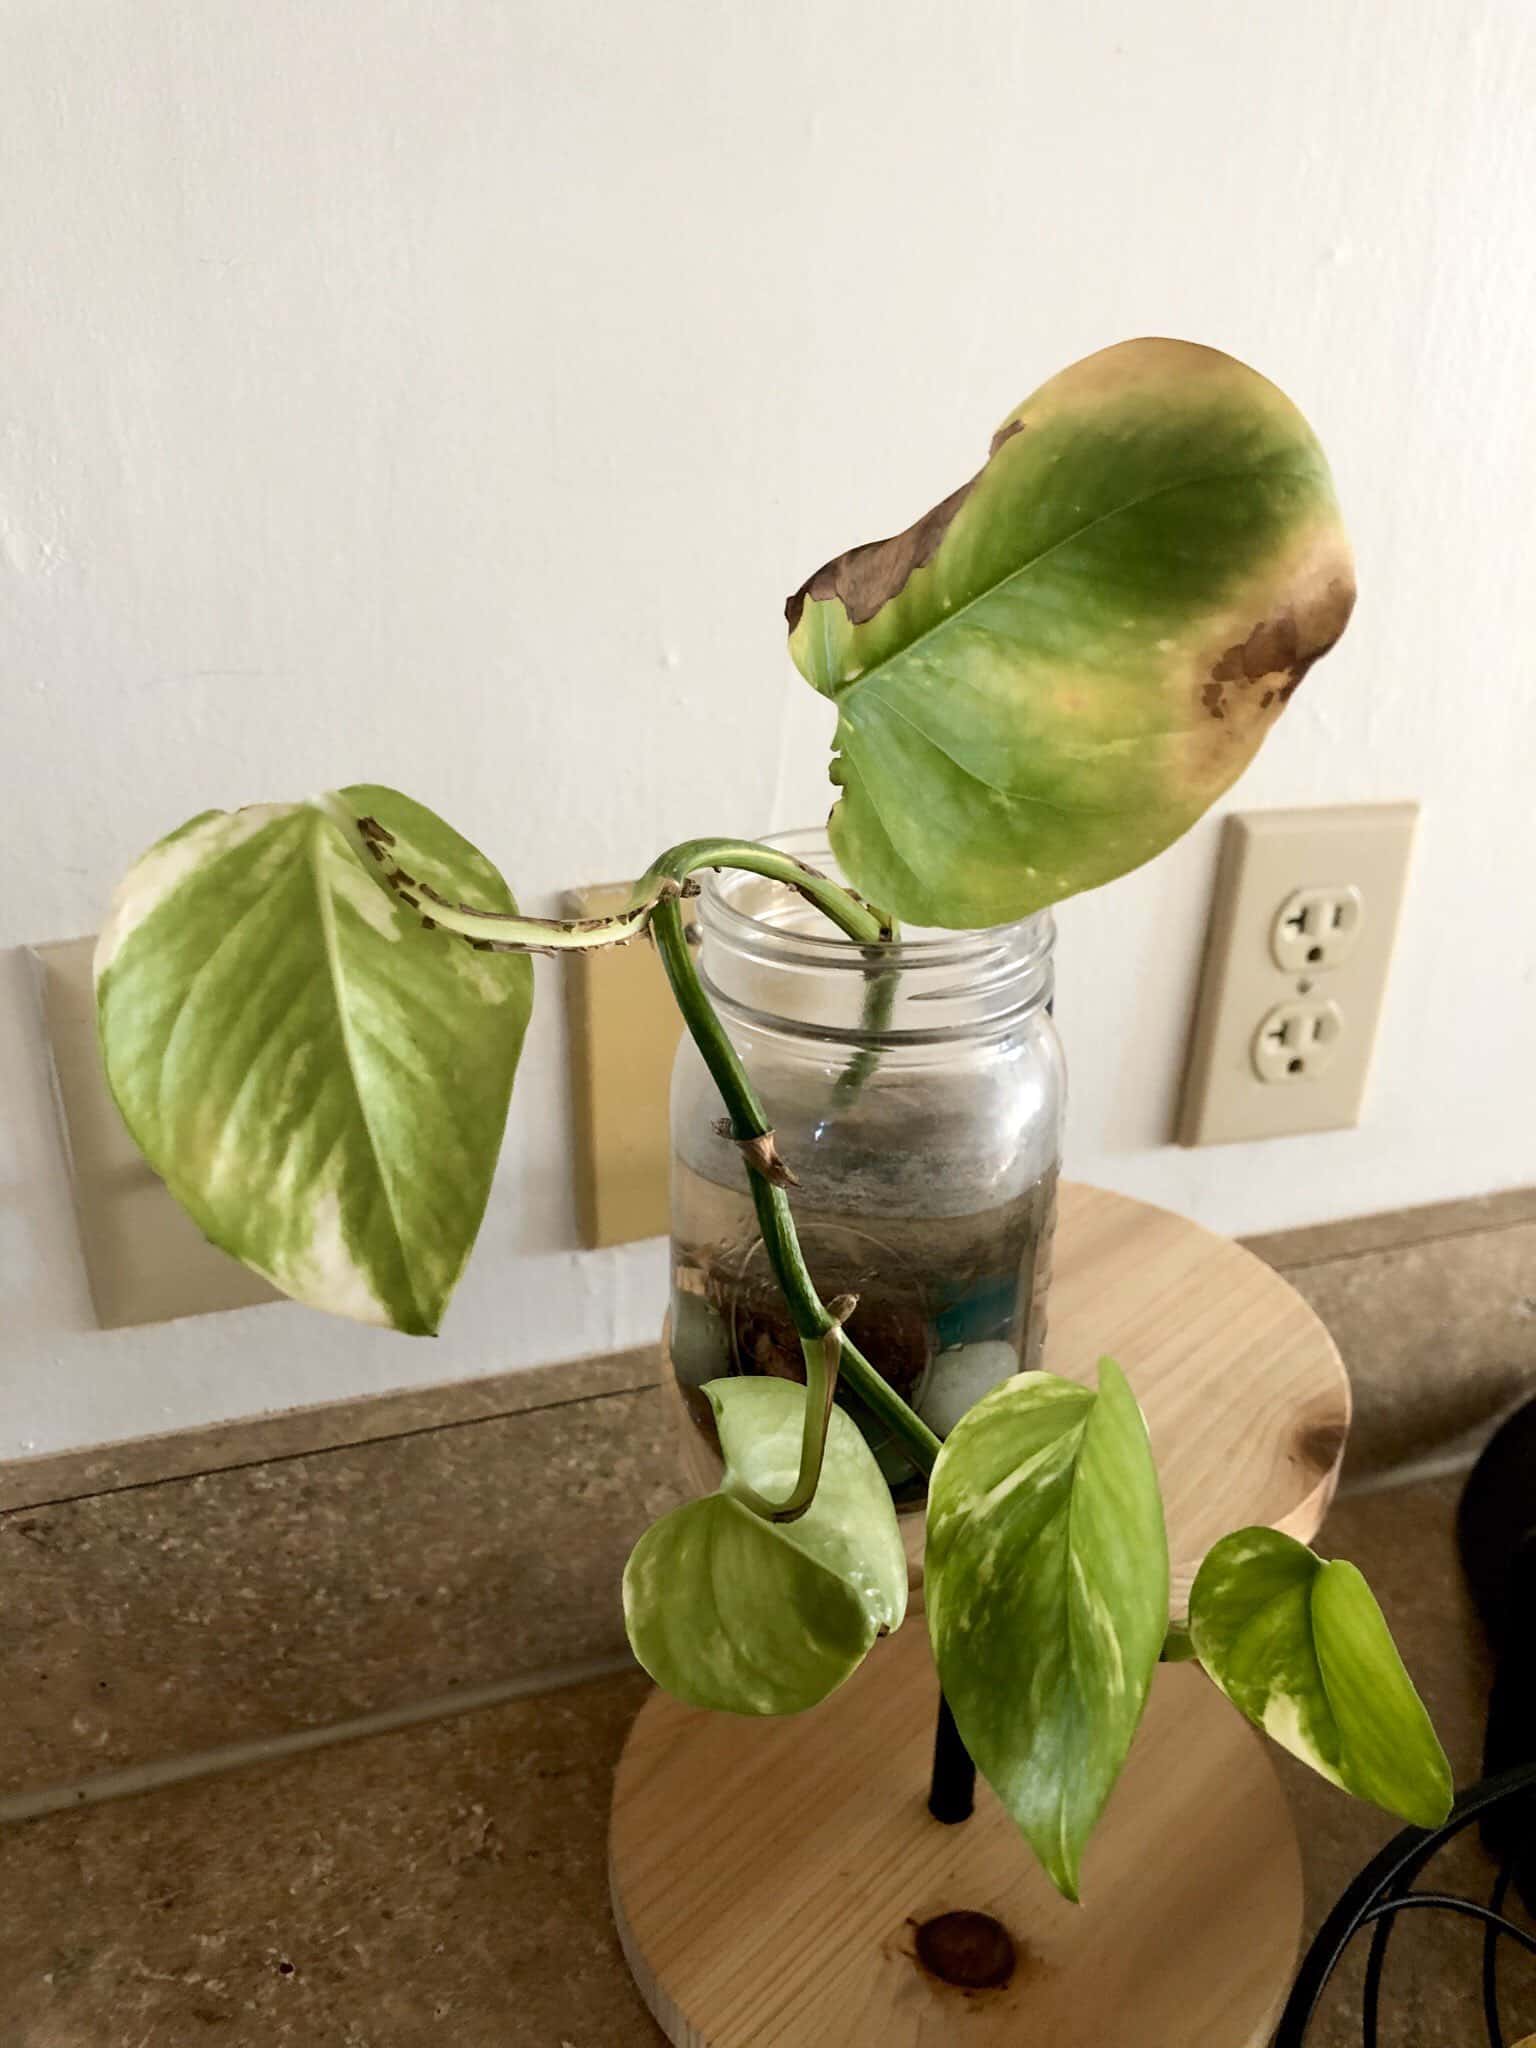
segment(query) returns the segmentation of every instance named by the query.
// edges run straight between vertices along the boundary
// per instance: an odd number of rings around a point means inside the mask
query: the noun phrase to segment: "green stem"
[[[727,867],[758,874],[795,889],[824,913],[847,936],[865,945],[876,945],[891,938],[890,924],[853,892],[799,860],[776,849],[751,841],[704,838],[681,843],[659,857],[636,886],[637,893],[654,892],[667,879],[680,885],[702,869]]]
[[[860,1032],[869,1038],[879,1038],[888,1029],[900,980],[900,969],[888,963],[882,963],[880,950],[866,949],[869,966],[861,1007]],[[848,1104],[856,1099],[865,1081],[878,1068],[879,1050],[875,1044],[867,1044],[856,1051],[834,1085],[834,1096]],[[899,928],[892,919],[889,926],[889,939],[900,940]]]
[[[806,1432],[797,1484],[788,1501],[767,1510],[780,1518],[804,1511],[814,1493],[819,1474],[831,1394],[828,1373],[837,1365],[866,1406],[892,1429],[919,1470],[930,1472],[941,1448],[939,1439],[882,1377],[847,1336],[841,1332],[840,1358],[827,1362],[827,1336],[839,1330],[839,1323],[820,1299],[804,1261],[786,1192],[748,1157],[749,1182],[764,1246],[807,1359]],[[752,1085],[704,990],[687,944],[679,903],[674,899],[660,902],[652,916],[651,931],[681,1013],[729,1113],[732,1137],[741,1142],[770,1136],[771,1127]]]
[[[659,903],[682,894],[691,877],[701,869],[727,866],[757,873],[798,890],[852,939],[869,946],[889,937],[889,926],[857,896],[794,857],[755,842],[709,837],[684,842],[662,854],[635,884],[627,908],[604,917],[564,920],[489,911],[445,900],[434,888],[401,869],[393,854],[394,838],[375,819],[358,817],[334,791],[313,801],[342,831],[380,885],[428,918],[432,923],[493,951],[560,953],[592,951],[628,943],[646,930]]]
[[[578,952],[625,943],[649,928],[687,1027],[705,1060],[729,1114],[731,1136],[745,1146],[763,1140],[756,1153],[743,1152],[767,1255],[784,1294],[806,1361],[807,1399],[799,1474],[789,1498],[776,1504],[743,1488],[744,1503],[768,1518],[793,1519],[810,1507],[819,1481],[829,1417],[839,1371],[900,1441],[919,1470],[931,1472],[941,1442],[846,1337],[839,1319],[822,1303],[807,1270],[781,1180],[789,1179],[772,1148],[772,1130],[744,1068],[709,1001],[687,945],[680,902],[698,870],[728,867],[755,873],[798,890],[854,942],[871,949],[890,941],[894,927],[855,894],[781,850],[743,839],[703,838],[680,843],[659,857],[635,885],[629,907],[609,918],[547,920],[453,904],[398,866],[392,835],[375,819],[359,817],[332,791],[314,802],[341,829],[375,880],[432,923],[493,951]],[[876,975],[866,1000],[876,1006],[889,999],[882,977]]]

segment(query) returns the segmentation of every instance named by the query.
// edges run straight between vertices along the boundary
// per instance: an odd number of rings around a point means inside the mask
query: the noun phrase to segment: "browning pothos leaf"
[[[658,1684],[690,1705],[751,1715],[790,1714],[812,1707],[850,1676],[878,1635],[899,1627],[907,1601],[906,1559],[889,1490],[862,1435],[841,1408],[832,1411],[820,1484],[811,1509],[792,1523],[765,1521],[732,1496],[738,1485],[776,1500],[786,1498],[799,1469],[805,1388],[771,1378],[733,1378],[712,1382],[704,1389],[714,1409],[727,1469],[719,1493],[674,1511],[648,1529],[629,1557],[623,1584],[626,1625],[635,1656]]]
[[[1297,1540],[1269,1528],[1249,1528],[1216,1543],[1202,1564],[1191,1593],[1190,1634],[1203,1668],[1248,1719],[1331,1782],[1419,1826],[1437,1827],[1450,1809],[1454,1789],[1446,1756],[1396,1649],[1379,1607],[1359,1570],[1344,1561],[1325,1562]]]
[[[1344,631],[1355,596],[1351,556],[1323,453],[1299,411],[1265,378],[1219,351],[1167,339],[1126,342],[1076,364],[1043,386],[1001,425],[983,470],[902,535],[846,552],[815,573],[787,603],[791,654],[804,676],[837,705],[831,844],[850,880],[871,899],[913,923],[971,928],[1016,919],[1144,863],[1185,831],[1242,771],[1305,673]]]
[[[1077,1898],[1082,1852],[1129,1751],[1168,1626],[1168,1557],[1160,1493],[1141,1412],[1118,1366],[1101,1360],[1098,1392],[1050,1374],[1028,1373],[1005,1381],[966,1414],[946,1439],[930,1481],[925,1587],[930,1632],[941,1682],[966,1747],[1065,1896]]]
[[[126,876],[96,950],[98,1024],[107,1077],[132,1137],[205,1234],[300,1302],[411,1333],[433,1333],[474,1242],[489,1191],[533,990],[529,959],[477,951],[442,930],[431,931],[369,873],[359,848],[319,804],[291,803],[201,814],[150,850]],[[510,912],[514,899],[489,861],[434,814],[396,791],[362,784],[338,793],[353,813],[372,816],[393,836],[392,861],[448,898]]]

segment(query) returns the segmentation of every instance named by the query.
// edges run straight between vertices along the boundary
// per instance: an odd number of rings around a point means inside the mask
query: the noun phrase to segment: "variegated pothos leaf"
[[[1325,1562],[1302,1543],[1271,1528],[1242,1529],[1213,1546],[1201,1566],[1191,1591],[1190,1635],[1203,1668],[1251,1722],[1334,1784],[1418,1825],[1434,1827],[1444,1820],[1454,1796],[1449,1764],[1369,1587],[1357,1568],[1342,1560]]]
[[[437,929],[381,887],[354,843],[321,805],[292,802],[201,814],[145,854],[123,881],[96,952],[99,1033],[109,1084],[138,1147],[205,1234],[299,1302],[413,1333],[433,1333],[469,1254],[486,1204],[533,992],[529,959],[481,952]],[[446,897],[509,912],[514,900],[492,863],[430,811],[394,790],[361,784],[338,793],[355,814],[373,816],[393,837],[393,862]]]
[[[1098,1391],[1042,1372],[1008,1379],[969,1410],[946,1439],[930,1481],[925,1587],[930,1632],[941,1682],[965,1745],[1064,1895],[1077,1898],[1083,1850],[1121,1769],[1140,1719],[1168,1625],[1168,1556],[1160,1492],[1141,1413],[1118,1365],[1101,1360]]]
[[[745,1714],[782,1715],[813,1707],[852,1674],[879,1633],[893,1632],[905,1615],[907,1563],[889,1490],[863,1435],[842,1408],[832,1409],[820,1484],[812,1507],[795,1522],[770,1522],[751,1511],[738,1496],[742,1486],[769,1500],[787,1499],[799,1468],[805,1389],[775,1378],[733,1378],[711,1382],[704,1388],[714,1410],[727,1469],[718,1493],[675,1510],[648,1529],[631,1554],[623,1577],[626,1626],[636,1658],[662,1687],[691,1705]]]
[[[1262,376],[1217,350],[1148,338],[1109,348],[1061,372],[1007,417],[982,471],[900,536],[848,551],[818,570],[788,602],[791,654],[804,676],[837,706],[831,844],[850,880],[872,900],[919,925],[980,927],[1018,918],[1144,863],[1186,830],[1242,771],[1308,669],[1342,634],[1355,597],[1351,555],[1322,451],[1300,412]]]

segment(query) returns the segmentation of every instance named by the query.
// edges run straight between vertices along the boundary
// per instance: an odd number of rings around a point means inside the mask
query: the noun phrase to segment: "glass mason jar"
[[[1064,1060],[1051,1017],[1053,923],[1049,913],[981,932],[905,931],[896,946],[860,949],[791,888],[731,870],[706,876],[696,906],[701,975],[799,1181],[790,1198],[808,1268],[823,1300],[857,1295],[847,1329],[866,1357],[941,1436],[995,1383],[1040,1363],[1064,1100]],[[711,1379],[739,1372],[805,1378],[800,1346],[760,1242],[741,1152],[715,1128],[723,1109],[700,1055],[685,1034],[671,1081],[672,1364],[696,1426],[713,1440],[712,1412],[699,1389]],[[845,1387],[838,1398],[865,1430],[900,1505],[921,1505],[923,1478],[882,1426]],[[824,871],[838,874],[822,832],[795,832],[770,842]]]

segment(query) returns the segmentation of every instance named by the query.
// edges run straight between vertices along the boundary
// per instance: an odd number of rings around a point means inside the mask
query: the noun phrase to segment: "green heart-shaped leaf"
[[[978,927],[1017,918],[1139,866],[1181,834],[1242,771],[1307,669],[1343,632],[1355,595],[1351,557],[1323,454],[1301,414],[1261,375],[1215,350],[1153,338],[1114,346],[1061,372],[1007,418],[980,473],[902,535],[847,552],[819,570],[788,603],[791,654],[804,676],[838,706],[831,843],[849,879],[872,900],[917,924]]]
[[[1098,1391],[1050,1375],[1032,1372],[1004,1382],[969,1411],[946,1439],[930,1481],[925,1579],[929,1626],[941,1682],[968,1751],[1027,1837],[1053,1881],[1068,1898],[1077,1898],[1082,1852],[1129,1751],[1168,1626],[1168,1554],[1158,1482],[1140,1410],[1118,1366],[1101,1360]]]
[[[533,992],[528,958],[477,951],[443,930],[431,930],[369,873],[361,850],[321,805],[297,803],[202,814],[150,850],[126,876],[97,948],[98,1025],[108,1080],[135,1142],[206,1235],[300,1302],[416,1334],[434,1331],[471,1249],[486,1204]],[[392,834],[391,861],[447,898],[511,912],[514,900],[492,864],[434,814],[395,791],[363,784],[339,793],[342,803]]]
[[[877,1635],[899,1627],[906,1608],[907,1563],[888,1487],[861,1433],[841,1408],[832,1409],[820,1484],[811,1508],[794,1522],[768,1522],[732,1496],[737,1485],[772,1499],[786,1499],[799,1470],[805,1391],[799,1384],[766,1377],[712,1381],[705,1389],[716,1414],[726,1471],[719,1493],[672,1512],[650,1528],[636,1546],[624,1571],[624,1608],[629,1639],[640,1664],[668,1691],[691,1705],[752,1715],[789,1714],[814,1706],[853,1673]]]
[[[1191,1592],[1190,1634],[1202,1666],[1239,1709],[1274,1740],[1335,1784],[1423,1827],[1444,1821],[1454,1795],[1450,1767],[1428,1716],[1408,1676],[1377,1602],[1357,1568],[1344,1561],[1325,1562],[1297,1540],[1269,1528],[1249,1528],[1217,1542],[1202,1564]]]

